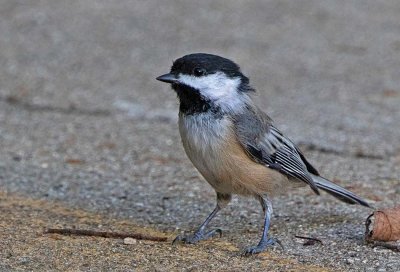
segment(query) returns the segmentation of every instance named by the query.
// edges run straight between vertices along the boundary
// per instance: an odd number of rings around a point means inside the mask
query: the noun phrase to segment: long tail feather
[[[349,204],[358,204],[366,207],[373,208],[373,207],[360,197],[353,193],[334,183],[319,176],[313,175],[312,176],[313,180],[316,186],[342,201]]]

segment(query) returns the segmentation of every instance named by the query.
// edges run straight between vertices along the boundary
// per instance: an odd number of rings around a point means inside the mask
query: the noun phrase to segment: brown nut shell
[[[367,218],[366,223],[366,240],[385,241],[395,241],[400,240],[400,206],[381,210],[376,211]]]

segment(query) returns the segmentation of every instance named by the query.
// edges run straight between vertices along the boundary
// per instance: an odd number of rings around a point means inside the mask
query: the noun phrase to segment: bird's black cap
[[[192,54],[186,55],[174,61],[170,73],[176,75],[180,73],[185,74],[191,75],[195,75],[195,69],[203,69],[206,74],[212,74],[218,72],[224,72],[227,76],[232,77],[240,77],[245,78],[245,76],[241,73],[240,68],[237,64],[230,60],[216,55],[203,53],[196,53]]]

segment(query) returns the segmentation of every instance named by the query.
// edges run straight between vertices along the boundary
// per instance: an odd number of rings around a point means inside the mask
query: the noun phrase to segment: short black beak
[[[177,77],[175,75],[168,73],[169,74],[165,74],[158,77],[156,79],[163,82],[170,83],[177,83],[178,81]]]

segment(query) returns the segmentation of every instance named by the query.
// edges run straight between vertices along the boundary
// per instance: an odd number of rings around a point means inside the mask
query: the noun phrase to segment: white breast
[[[256,195],[269,194],[280,191],[284,191],[290,183],[286,176],[261,164],[255,162],[248,157],[243,148],[236,140],[232,122],[229,118],[223,118],[219,119],[211,118],[209,113],[197,114],[199,115],[186,116],[180,115],[179,122],[180,132],[184,148],[189,158],[198,170],[208,182],[217,192],[226,193],[232,193],[244,195]]]
[[[232,122],[227,118],[216,119],[215,117],[212,117],[210,113],[199,114],[186,116],[181,115],[179,119],[179,127],[182,140],[198,151],[203,152],[207,150],[217,148],[224,140],[232,126]]]
[[[220,161],[221,149],[232,127],[232,121],[227,118],[216,119],[209,113],[203,113],[201,114],[186,116],[180,115],[179,122],[179,128],[184,148],[189,158],[194,165],[210,184],[211,184],[214,188],[217,182],[216,178],[218,169],[218,162]]]

